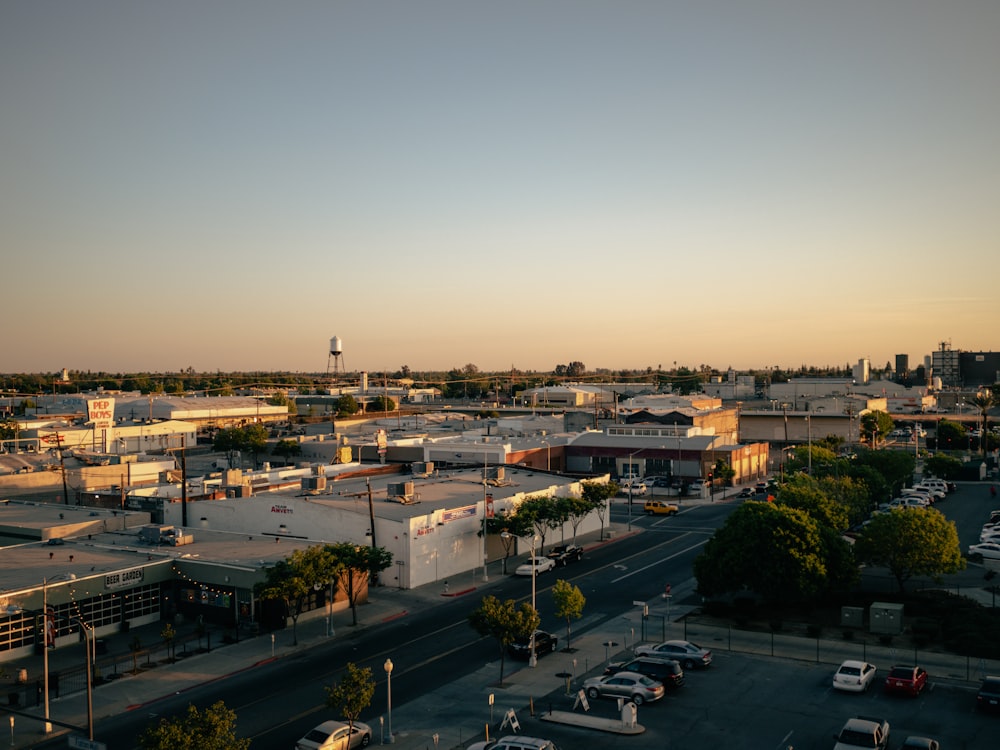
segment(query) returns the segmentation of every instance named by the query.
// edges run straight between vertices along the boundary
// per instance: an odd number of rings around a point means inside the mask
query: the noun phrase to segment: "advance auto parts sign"
[[[141,584],[144,579],[144,568],[135,568],[105,575],[105,589],[115,589],[128,587]]]

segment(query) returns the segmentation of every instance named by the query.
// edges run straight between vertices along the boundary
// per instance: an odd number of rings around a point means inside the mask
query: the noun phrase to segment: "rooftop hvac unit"
[[[433,462],[414,462],[411,466],[411,470],[414,475],[423,476],[427,476],[433,473],[434,469],[434,465]]]
[[[166,537],[171,536],[175,533],[173,525],[147,525],[140,528],[140,541],[152,544],[159,544],[165,541]]]
[[[505,477],[504,467],[488,467],[483,469],[482,473],[484,481],[503,481]]]
[[[326,476],[310,476],[301,478],[301,489],[304,491],[322,491],[326,489],[327,484],[327,480]]]
[[[396,482],[387,484],[387,497],[391,498],[396,497],[412,497],[414,493],[414,482]]]

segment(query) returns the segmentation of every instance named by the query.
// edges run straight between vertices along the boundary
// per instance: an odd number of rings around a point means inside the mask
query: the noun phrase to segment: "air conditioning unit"
[[[308,476],[301,478],[301,489],[306,492],[316,492],[325,490],[327,485],[327,476]]]
[[[414,492],[414,483],[412,482],[403,482],[389,483],[387,486],[387,498],[396,498],[401,497],[408,498],[413,496]]]
[[[482,470],[482,474],[484,481],[495,481],[499,482],[504,480],[505,476],[504,467],[500,466],[496,467],[487,467]]]

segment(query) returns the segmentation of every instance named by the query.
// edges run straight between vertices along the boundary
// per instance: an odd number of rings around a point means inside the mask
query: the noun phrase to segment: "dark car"
[[[901,693],[912,696],[918,696],[926,686],[928,675],[924,669],[918,666],[893,666],[886,678],[884,685],[884,693]]]
[[[558,639],[556,635],[540,630],[536,630],[534,634],[534,646],[536,659],[537,657],[556,651]],[[512,657],[517,658],[529,659],[531,652],[531,638],[518,638],[508,646],[508,651]]]
[[[755,497],[755,491],[750,488],[744,488],[738,493],[736,497],[740,499],[751,499]]]
[[[900,750],[941,750],[938,741],[930,738],[915,736],[910,736],[905,739],[902,745],[900,745]]]
[[[982,710],[996,712],[1000,711],[1000,676],[986,676],[983,681],[977,695],[977,707]]]
[[[620,671],[626,671],[638,673],[649,677],[664,684],[667,689],[676,689],[684,684],[684,673],[679,663],[671,659],[658,659],[650,657],[643,657],[624,662],[618,662],[610,663],[605,669],[605,674],[614,674]]]
[[[571,544],[567,545],[560,545],[554,546],[546,556],[554,561],[559,565],[563,566],[570,562],[582,560],[583,548],[577,545]]]

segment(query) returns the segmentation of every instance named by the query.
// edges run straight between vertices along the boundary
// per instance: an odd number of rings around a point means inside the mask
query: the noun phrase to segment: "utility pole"
[[[370,479],[366,478],[367,493],[371,530],[371,545],[373,552],[376,548],[375,519],[372,492],[370,484]],[[378,573],[373,571],[372,574],[372,580],[373,584],[378,585]]]

